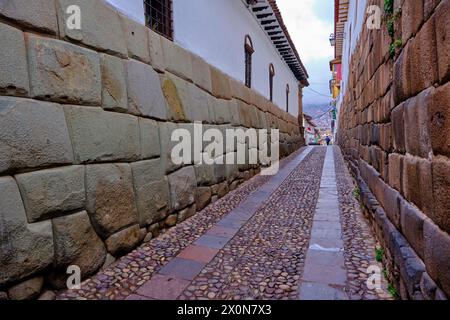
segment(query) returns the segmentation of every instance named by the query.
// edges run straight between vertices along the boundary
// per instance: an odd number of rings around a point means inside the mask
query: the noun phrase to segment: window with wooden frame
[[[290,88],[288,83],[286,86],[286,112],[289,112],[289,100]]]
[[[173,40],[172,1],[173,0],[144,0],[145,18],[147,26],[154,31],[171,40]]]
[[[254,52],[253,44],[251,39],[249,35],[245,35],[245,42],[244,46],[245,50],[245,85],[249,88],[251,88],[252,78],[252,56]]]
[[[275,74],[275,70],[273,65],[274,64],[270,63],[269,68],[269,87],[270,101],[273,102],[273,82]]]

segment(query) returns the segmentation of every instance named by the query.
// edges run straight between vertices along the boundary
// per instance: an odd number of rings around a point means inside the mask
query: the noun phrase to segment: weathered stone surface
[[[55,300],[56,300],[56,295],[53,291],[49,290],[45,290],[38,298],[38,300],[50,301]]]
[[[216,98],[231,100],[232,96],[230,82],[229,77],[218,69],[212,66],[210,66],[211,71],[212,93]]]
[[[406,43],[410,38],[416,34],[420,27],[423,22],[424,16],[424,0],[417,0],[413,2],[411,1],[403,1],[401,20],[402,18],[401,28],[402,26],[402,43]]]
[[[143,159],[147,159],[157,157],[159,157],[161,152],[160,145],[159,130],[157,122],[149,119],[139,118],[140,138],[141,150],[141,154]]]
[[[194,85],[190,85],[190,93],[191,99],[190,103],[186,107],[186,111],[187,119],[192,122],[196,121],[197,122],[209,123],[214,122],[214,115],[212,111],[210,114],[211,109],[209,106],[210,99],[208,93]]]
[[[96,233],[91,225],[89,217],[86,210],[78,213],[53,219],[52,219],[55,248],[55,258],[54,265],[56,269],[52,273],[49,279],[52,285],[56,288],[61,288],[65,287],[67,279],[69,276],[66,272],[66,268],[70,265],[76,265],[80,267],[82,280],[93,274],[103,265],[106,255],[106,250],[104,244]]]
[[[394,147],[398,152],[403,153],[405,152],[405,142],[404,113],[405,103],[404,103],[392,110],[392,121],[394,140]]]
[[[427,219],[424,224],[424,245],[425,263],[429,274],[444,291],[448,295],[450,295],[450,236],[446,233],[440,230],[431,220]]]
[[[167,178],[164,175],[164,171],[160,159],[137,162],[131,165],[133,175],[134,187],[136,194],[136,198],[139,217],[139,222],[141,226],[147,226],[159,221],[165,217],[169,199],[169,190]]]
[[[195,167],[196,177],[198,185],[204,185],[206,186],[214,184],[216,182],[215,173],[215,167],[218,165],[210,165],[203,163],[205,164],[201,164],[195,165]]]
[[[209,65],[200,57],[194,54],[191,54],[193,71],[193,81],[196,85],[210,93],[212,92],[211,75],[211,73]]]
[[[77,46],[62,41],[26,34],[27,38],[31,94],[34,97],[66,103],[81,103],[93,105],[100,105],[101,101],[101,86],[100,63],[99,57],[96,52]]]
[[[169,228],[173,227],[177,224],[178,220],[178,215],[176,214],[171,214],[173,215],[169,215],[164,222],[165,226]]]
[[[44,280],[42,276],[29,279],[10,288],[8,291],[9,298],[12,300],[29,300],[33,299],[37,297],[41,291],[43,284]]]
[[[180,79],[175,76],[161,76],[161,80],[163,93],[167,102],[168,110],[168,119],[175,121],[182,121],[186,119],[186,114],[184,108],[184,104],[190,100],[189,91],[187,82]],[[187,100],[183,100],[186,98]]]
[[[220,99],[215,99],[217,98],[211,96],[210,99],[209,103],[212,110],[213,110],[215,123],[220,124],[228,124],[232,122],[231,120],[233,115],[232,114],[235,110],[233,111],[231,106],[233,103],[235,107],[236,106],[236,102]]]
[[[54,0],[36,0],[32,1],[24,0],[0,0],[0,16],[2,16],[12,20],[28,28],[38,29],[52,34],[56,34],[58,30],[56,10]]]
[[[80,42],[88,46],[93,47],[101,51],[112,52],[120,55],[126,58],[127,54],[126,36],[124,35],[118,13],[114,8],[103,1],[66,0],[56,0],[58,15],[58,19],[61,37]],[[69,28],[67,21],[71,15],[66,13],[68,7],[76,4],[80,8],[82,16],[82,25],[81,29]]]
[[[228,182],[225,181],[219,185],[219,188],[217,192],[218,197],[221,198],[225,196],[229,191]]]
[[[158,122],[159,129],[159,133],[161,146],[161,158],[163,167],[167,173],[172,172],[176,170],[182,166],[179,164],[175,164],[172,160],[172,151],[175,146],[179,144],[179,141],[171,141],[172,135],[173,132],[178,129],[185,129],[191,132],[190,129],[193,125],[178,125],[174,123],[168,122]]]
[[[59,105],[24,99],[0,97],[0,134],[2,141],[0,144],[0,173],[11,169],[40,167],[58,164],[71,164],[73,161],[73,153],[63,111]]]
[[[177,220],[177,223],[180,223],[191,217],[195,215],[197,210],[196,209],[196,204],[192,205],[192,206],[182,210],[179,212]]]
[[[106,256],[105,261],[101,269],[103,270],[106,269],[114,263],[117,259],[109,253],[107,253]]]
[[[381,200],[383,206],[385,210],[386,214],[390,220],[396,228],[400,228],[400,215],[399,200],[400,196],[398,192],[387,185],[383,183],[383,197]]]
[[[15,177],[18,184],[27,214],[28,222],[31,223],[51,218],[53,215],[83,208],[85,204],[84,171],[84,166],[70,166],[65,167],[20,174]]]
[[[132,178],[130,165],[126,164],[103,164],[101,165],[90,165],[86,167],[86,173],[87,209],[95,229],[101,237],[106,238],[125,227],[138,223],[138,216]]]
[[[116,57],[104,54],[101,55],[102,89],[102,107],[106,110],[111,110],[121,112],[127,112],[128,108],[127,86],[124,60]]]
[[[422,213],[417,208],[410,204],[405,200],[401,198],[400,203],[401,227],[402,232],[412,247],[422,260],[424,257],[424,250],[423,231],[423,227],[426,216]]]
[[[448,106],[450,99],[450,83],[448,83],[436,89],[428,101],[424,102],[427,104],[429,115],[429,123],[431,143],[434,153],[444,155],[450,158],[450,109]]]
[[[166,70],[191,82],[193,78],[193,72],[191,54],[187,51],[178,45],[171,41],[163,37],[161,37],[162,48],[164,53],[166,66]]]
[[[138,121],[137,117],[129,115],[103,111],[101,108],[91,108],[72,106],[66,106],[64,109],[73,145],[76,163],[83,163],[105,161],[126,160],[130,161],[137,160],[141,157],[140,135]]]
[[[445,157],[436,157],[433,161],[432,165],[433,177],[434,209],[433,213],[430,217],[440,228],[450,234],[450,160]]]
[[[172,212],[180,210],[194,203],[195,201],[195,190],[197,186],[195,171],[193,166],[189,166],[181,169],[175,172],[168,176],[170,189],[170,208]]]
[[[403,158],[400,154],[393,153],[389,155],[389,184],[397,190],[397,191],[402,192],[402,184],[403,162]]]
[[[211,201],[212,194],[211,192],[211,188],[209,187],[198,187],[196,191],[196,206],[198,211],[200,211],[204,209]]]
[[[448,40],[450,37],[450,25],[448,22],[448,18],[450,14],[450,2],[447,0],[441,1],[441,5],[437,8],[435,16],[436,28],[435,34],[437,39],[437,49],[438,69],[440,82],[444,83],[450,79],[450,41]],[[433,0],[435,6],[438,0]]]
[[[431,164],[428,160],[408,156],[404,158],[403,187],[404,197],[419,207],[427,216],[431,217],[432,215],[434,203],[433,197],[433,193],[429,192],[423,192],[423,190],[432,190],[432,171]]]
[[[161,72],[164,72],[166,65],[162,44],[161,36],[157,33],[153,31],[149,28],[147,28],[149,47],[150,58],[152,66],[157,70]]]
[[[128,110],[134,114],[163,120],[167,120],[167,111],[166,102],[162,91],[159,77],[155,70],[149,66],[141,62],[134,60],[129,60],[127,63],[127,79],[128,101]]]
[[[105,242],[109,253],[116,257],[123,255],[131,251],[143,240],[141,236],[139,225],[134,225],[130,227],[120,231],[110,236]]]
[[[5,95],[27,95],[29,91],[29,83],[24,35],[22,31],[4,24],[0,23],[0,43],[2,44],[0,47],[0,74],[2,75],[0,78],[0,94]],[[1,6],[4,5],[4,1],[0,1],[0,15],[2,10]]]
[[[0,227],[2,238],[1,242],[0,259],[2,267],[2,271],[0,274],[0,286],[17,281],[40,271],[44,269],[52,263],[54,255],[52,227],[50,221],[41,222],[32,224],[27,224],[25,211],[22,202],[19,190],[14,180],[10,177],[0,177],[0,184],[0,220],[1,222]]]
[[[122,14],[119,14],[128,51],[128,55],[130,58],[139,60],[145,63],[150,63],[149,42],[147,31],[147,27]]]

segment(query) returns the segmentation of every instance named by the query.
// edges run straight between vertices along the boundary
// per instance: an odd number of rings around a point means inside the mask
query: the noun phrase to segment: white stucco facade
[[[173,17],[174,41],[182,47],[204,58],[209,64],[213,65],[234,78],[244,82],[245,76],[245,66],[244,43],[246,34],[251,37],[255,51],[252,57],[252,88],[269,99],[269,64],[273,64],[275,68],[275,74],[273,86],[273,101],[285,111],[286,105],[286,84],[290,86],[289,103],[289,111],[293,116],[298,116],[298,82],[288,65],[282,59],[272,42],[248,8],[243,0],[173,0]],[[141,23],[145,23],[144,14],[143,0],[106,0],[121,11]]]

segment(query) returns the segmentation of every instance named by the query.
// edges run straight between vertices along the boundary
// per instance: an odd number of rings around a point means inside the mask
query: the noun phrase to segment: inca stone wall
[[[403,299],[443,299],[450,296],[450,85],[450,0],[395,0],[392,20],[395,35],[389,34],[386,18],[380,31],[364,28],[351,59],[351,72],[349,82],[340,114],[339,144],[343,149],[360,184],[362,199],[379,239],[385,250],[390,277]],[[372,1],[368,3],[384,7],[384,0]],[[396,46],[389,46],[396,41]]]
[[[60,288],[65,287],[67,266],[78,265],[84,279],[145,241],[191,216],[259,172],[260,165],[176,165],[169,158],[174,144],[170,139],[173,130],[179,128],[192,129],[191,122],[200,121],[208,128],[225,129],[235,127],[280,129],[281,153],[284,157],[303,145],[302,131],[296,119],[240,83],[207,64],[201,59],[120,14],[101,1],[57,0],[0,0],[0,292],[0,298],[21,299],[38,297],[44,288]],[[65,22],[67,5],[79,4],[82,12],[82,30],[69,30]],[[236,147],[213,156],[235,155]]]

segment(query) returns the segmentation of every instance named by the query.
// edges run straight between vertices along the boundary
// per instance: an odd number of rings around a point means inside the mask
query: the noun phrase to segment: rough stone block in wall
[[[427,104],[433,94],[434,88],[430,88],[422,92],[417,96],[410,99],[405,102],[404,109],[405,137],[405,145],[407,153],[427,159],[431,151],[431,145],[429,133],[429,126]]]
[[[143,118],[139,118],[140,137],[141,153],[142,159],[148,159],[152,158],[159,157],[161,153],[159,132],[158,123],[153,120]]]
[[[250,95],[251,97],[251,90],[247,87],[241,82],[235,79],[230,77],[229,82],[230,80],[230,88],[232,96],[232,97],[248,103],[251,101]]]
[[[228,77],[228,76],[218,69],[212,66],[210,66],[211,73],[212,89],[212,94],[217,98],[230,100],[232,97],[232,95],[230,83],[230,77]]]
[[[169,191],[168,182],[161,164],[161,158],[147,161],[137,162],[131,164],[138,211],[139,215],[139,222],[142,227],[147,226],[162,220],[166,216],[169,198]]]
[[[120,112],[128,112],[127,82],[126,81],[126,74],[124,60],[107,54],[101,54],[100,56],[102,80],[102,107],[106,110],[110,110]]]
[[[134,116],[104,111],[101,108],[91,107],[65,106],[64,109],[68,125],[73,146],[75,161],[77,163],[82,163],[110,161],[134,161],[141,158],[141,148],[140,144],[138,118]]]
[[[193,78],[193,69],[192,64],[191,53],[182,48],[173,42],[164,37],[161,37],[162,48],[165,58],[166,70],[191,82]]]
[[[26,34],[27,48],[28,51],[30,84],[32,97],[68,103],[80,103],[94,105],[100,105],[101,101],[101,81],[99,57],[96,52],[61,41],[37,36],[30,34]]]
[[[450,14],[450,0],[443,0],[436,10],[435,18],[436,28],[437,49],[438,65],[439,75],[439,79],[442,84],[450,80],[450,25],[448,22]]]
[[[167,120],[167,105],[161,87],[160,78],[154,69],[144,63],[134,60],[129,60],[127,63],[127,80],[128,102],[128,108],[131,113],[144,116],[163,120]]]
[[[140,229],[138,224],[132,226],[118,232],[112,235],[105,241],[108,252],[115,257],[119,257],[132,251],[143,239],[140,230]]]
[[[433,179],[434,206],[434,210],[433,214],[430,218],[443,230],[450,234],[450,161],[447,157],[439,156],[440,157],[435,157],[432,163]]]
[[[391,153],[389,156],[389,185],[390,185],[396,189],[397,191],[402,192],[403,170],[403,156],[399,154],[395,153]]]
[[[402,104],[396,107],[392,112],[391,119],[392,117],[392,124],[394,140],[394,147],[397,152],[401,153],[405,153],[406,149],[405,148],[405,130],[404,115],[405,103],[402,103]]]
[[[191,102],[186,106],[187,119],[192,122],[197,122],[210,123],[214,122],[214,116],[215,118],[214,111],[209,107],[210,98],[209,100],[210,95],[208,93],[194,85],[190,84],[190,90]]]
[[[418,209],[413,205],[407,202],[405,199],[401,198],[400,201],[401,230],[404,235],[415,251],[421,259],[424,259],[424,246],[423,231],[424,223],[426,216]]]
[[[54,264],[55,269],[48,278],[51,285],[57,288],[65,288],[68,275],[65,269],[70,265],[76,265],[80,267],[82,280],[93,274],[103,265],[106,255],[106,250],[104,244],[94,230],[90,222],[89,217],[86,211],[81,212],[53,219],[52,221],[54,238],[55,256]]]
[[[194,166],[196,175],[197,183],[200,186],[210,186],[216,183],[217,181],[216,177],[215,172],[219,165],[223,167],[223,165],[220,165],[216,164],[213,166],[206,164],[198,164]]]
[[[16,98],[0,97],[0,135],[2,139],[0,146],[0,173],[8,170],[43,167],[52,165],[73,164],[73,153],[68,130],[66,124],[62,107],[60,105],[25,99]]]
[[[210,204],[212,196],[211,189],[210,187],[198,187],[196,191],[196,210],[199,211],[203,210],[204,208]]]
[[[450,158],[450,83],[445,84],[445,85],[438,87],[425,103],[427,104],[429,115],[429,122],[431,142],[434,153],[444,155]]]
[[[432,191],[432,173],[431,162],[427,160],[408,155],[404,158],[403,165],[403,191],[405,198],[414,204],[429,217],[433,217],[433,212],[434,200]],[[429,192],[424,192],[426,190]]]
[[[184,121],[186,118],[186,113],[183,105],[189,101],[183,101],[182,97],[183,98],[190,99],[188,86],[188,82],[181,80],[182,79],[168,74],[160,77],[161,78],[161,82],[163,94],[167,102],[167,116],[168,120],[177,121]]]
[[[393,87],[394,105],[397,105],[409,98],[411,95],[411,81],[417,81],[411,78],[411,68],[412,42],[408,42],[397,59],[394,65],[393,82]]]
[[[178,128],[175,123],[167,122],[158,122],[161,150],[161,154],[162,166],[166,173],[172,172],[176,170],[181,167],[181,165],[173,163],[171,155],[173,149],[177,144],[177,142],[171,141],[172,133]]]
[[[214,114],[214,123],[219,124],[226,124],[231,123],[231,116],[232,118],[230,105],[234,102],[228,100],[216,99],[215,97],[211,96],[209,98],[209,104]]]
[[[185,208],[189,206],[195,202],[195,191],[197,184],[194,167],[193,166],[189,166],[181,169],[173,173],[168,176],[170,191],[170,208],[171,212],[175,212]]]
[[[132,178],[131,167],[127,164],[101,164],[99,165],[92,165],[86,166],[86,183],[87,203],[86,207],[94,227],[98,234],[104,239],[124,228],[138,223],[138,216]]]
[[[31,223],[48,219],[55,215],[84,208],[85,204],[84,166],[70,166],[60,168],[37,171],[16,175],[15,177],[18,184],[27,214],[28,222]]]
[[[195,54],[191,54],[193,71],[193,81],[196,85],[210,93],[212,92],[211,73],[209,65],[201,58]]]
[[[46,268],[52,263],[54,256],[53,237],[51,221],[46,221],[32,224],[28,224],[25,212],[18,187],[12,177],[0,177],[0,218],[2,222],[2,250],[0,250],[0,260],[2,263],[2,272],[0,272],[0,286],[14,282],[36,273]]]
[[[252,118],[252,110],[253,106],[249,105],[244,102],[237,100],[240,123],[242,126],[249,127],[253,126],[252,125],[252,121],[254,121]]]
[[[412,37],[417,33],[424,20],[424,0],[415,0],[413,1],[406,1],[403,3],[401,15],[402,23],[401,22],[402,30],[402,42],[405,44]]]
[[[149,40],[147,32],[147,27],[121,14],[119,14],[128,51],[128,57],[139,60],[145,63],[150,63]]]
[[[427,267],[427,271],[440,287],[444,290],[448,297],[450,297],[450,236],[438,228],[431,220],[427,219],[424,224],[424,251],[425,259],[424,261]]]
[[[151,63],[153,67],[154,68],[160,72],[164,72],[164,71],[166,67],[166,63],[164,54],[162,46],[162,36],[153,31],[148,28],[147,29],[149,48],[149,50]]]
[[[24,35],[22,31],[2,23],[0,23],[0,75],[0,94],[15,95],[27,95],[29,92],[29,82]]]
[[[56,0],[59,26],[61,38],[66,38],[78,42],[105,52],[117,54],[123,57],[127,57],[127,46],[118,12],[104,1],[67,0]],[[71,15],[66,13],[67,8],[72,5],[76,5],[80,7],[81,13],[81,29],[69,28],[67,21]]]
[[[241,124],[241,120],[239,114],[239,105],[238,100],[234,99],[229,102],[229,111],[231,123],[234,126],[240,125]]]
[[[410,69],[411,73],[409,79],[411,87],[410,95],[414,95],[431,86],[438,81],[438,60],[437,55],[436,34],[435,19],[429,19],[422,27],[412,42],[413,43],[409,63],[411,64]]]
[[[27,28],[36,29],[49,33],[54,34],[58,33],[58,28],[55,5],[55,0],[35,0],[31,1],[27,0],[0,0],[0,15],[18,24]]]

